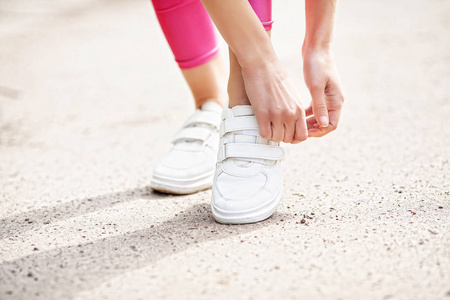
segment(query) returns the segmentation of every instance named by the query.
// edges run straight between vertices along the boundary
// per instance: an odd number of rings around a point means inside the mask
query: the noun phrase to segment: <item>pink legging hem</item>
[[[200,56],[184,61],[178,60],[176,57],[175,59],[181,69],[187,69],[196,67],[206,63],[214,58],[219,54],[220,50],[220,49],[219,45],[216,45],[216,47],[209,51],[205,53],[200,54]]]
[[[181,69],[187,69],[199,66],[208,62],[217,56],[219,52],[219,46],[217,36],[217,31],[211,19],[202,4],[200,0],[152,0],[153,5],[159,22],[168,43],[175,57],[175,59]],[[266,31],[271,30],[273,21],[271,12],[272,0],[249,0],[250,4],[257,15]]]

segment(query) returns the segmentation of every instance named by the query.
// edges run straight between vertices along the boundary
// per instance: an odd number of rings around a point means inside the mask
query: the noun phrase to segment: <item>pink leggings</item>
[[[155,11],[160,24],[171,49],[180,68],[185,69],[192,68],[203,64],[214,58],[219,53],[219,48],[216,30],[212,21],[203,6],[200,0],[152,0]],[[248,0],[266,30],[271,30],[272,26],[272,0]]]

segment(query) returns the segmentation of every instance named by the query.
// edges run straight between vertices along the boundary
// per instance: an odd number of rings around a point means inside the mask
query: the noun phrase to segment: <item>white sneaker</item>
[[[153,172],[153,176],[150,184],[151,188],[157,191],[175,194],[188,194],[197,192],[211,187],[212,185],[218,147],[220,118],[222,107],[214,101],[208,101],[187,120],[180,131],[175,135],[172,141],[174,145],[172,149],[164,155],[155,168]]]
[[[258,125],[251,106],[246,105],[223,109],[222,122],[220,128],[220,137],[218,157],[212,191],[212,201],[211,206],[213,216],[218,223],[237,224],[258,222],[271,216],[276,210],[282,197],[283,183],[283,178],[281,166],[281,160],[284,155],[284,149],[277,143],[260,137]]]

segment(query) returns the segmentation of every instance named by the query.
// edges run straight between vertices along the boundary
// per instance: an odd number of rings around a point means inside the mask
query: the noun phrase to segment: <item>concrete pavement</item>
[[[170,138],[193,108],[193,101],[164,39],[148,1],[72,1],[68,3],[40,0],[31,2],[2,0],[0,4],[0,299],[450,299],[450,199],[449,174],[450,132],[447,125],[450,109],[449,2],[435,0],[399,1],[339,1],[335,39],[335,51],[345,90],[346,100],[340,128],[326,138],[311,140],[296,146],[286,145],[287,156],[284,162],[285,194],[278,212],[266,222],[242,226],[226,226],[215,223],[210,216],[209,191],[187,196],[168,196],[154,193],[148,188],[153,165],[170,146]],[[305,104],[310,99],[302,82],[300,48],[304,28],[302,3],[287,0],[274,4],[274,23],[273,37],[277,52],[300,87]]]

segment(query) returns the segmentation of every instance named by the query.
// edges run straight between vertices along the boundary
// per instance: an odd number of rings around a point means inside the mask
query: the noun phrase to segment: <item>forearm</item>
[[[276,58],[276,56],[269,37],[268,37],[257,16],[256,16],[247,0],[201,0],[204,6],[208,12],[225,40],[236,56],[240,65],[244,69],[259,65],[265,63],[269,63]]]
[[[333,37],[334,20],[336,5],[336,0],[305,0],[306,30],[303,48],[303,52],[309,49],[316,48],[329,49],[331,45]]]

